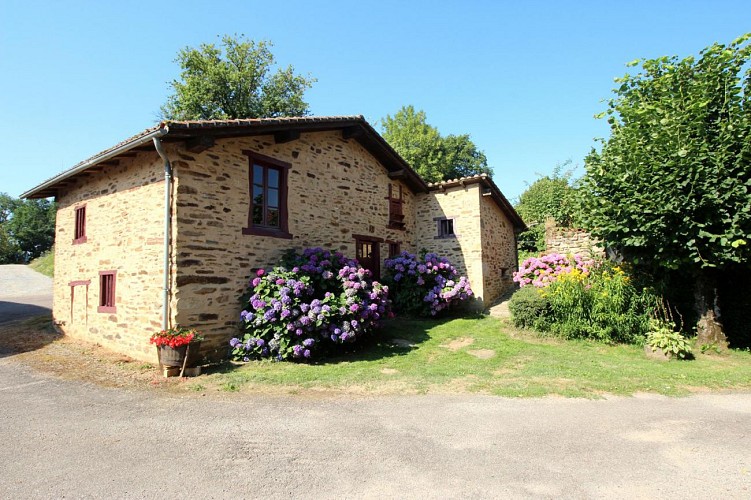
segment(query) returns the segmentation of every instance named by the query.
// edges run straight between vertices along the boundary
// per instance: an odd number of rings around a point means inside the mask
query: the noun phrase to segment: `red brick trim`
[[[78,280],[74,281],[70,281],[67,285],[73,287],[77,286],[81,286],[86,285],[86,286],[90,285],[91,281],[92,280]]]

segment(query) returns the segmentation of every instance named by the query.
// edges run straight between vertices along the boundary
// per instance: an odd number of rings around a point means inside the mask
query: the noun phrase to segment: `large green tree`
[[[641,68],[617,80],[620,84],[605,113],[611,128],[611,137],[587,157],[584,185],[587,226],[608,245],[619,249],[625,257],[651,268],[656,274],[674,272],[691,277],[696,286],[694,304],[699,318],[697,329],[699,342],[723,344],[727,341],[721,323],[717,289],[719,275],[735,267],[748,268],[751,257],[751,81],[749,34],[727,45],[716,43],[701,51],[698,57],[664,57],[630,63]]]
[[[467,134],[442,136],[435,127],[427,123],[425,111],[416,111],[412,105],[402,107],[394,116],[388,115],[381,120],[382,134],[387,141],[417,172],[426,181],[435,182],[484,173],[491,174],[485,154],[478,149]]]
[[[16,263],[20,257],[20,249],[11,236],[9,232],[8,222],[20,201],[5,193],[0,193],[0,264]]]
[[[56,210],[55,204],[47,200],[18,200],[4,193],[0,193],[0,264],[23,262],[26,257],[35,258],[51,248],[54,242],[54,234]]]
[[[166,119],[183,120],[232,119],[287,116],[302,116],[308,114],[308,105],[304,98],[304,92],[315,82],[314,78],[295,74],[293,67],[278,68],[274,72],[275,59],[271,51],[272,43],[267,41],[256,42],[241,36],[224,35],[221,39],[221,47],[211,44],[202,44],[197,48],[187,47],[179,51],[176,61],[181,67],[180,79],[170,83],[174,92],[162,108],[162,114]]]
[[[527,188],[520,196],[515,208],[527,225],[529,229],[518,235],[518,242],[521,250],[529,252],[541,252],[545,250],[545,221],[550,218],[559,226],[570,227],[578,223],[579,215],[579,204],[577,200],[577,191],[571,180],[572,170],[563,171],[564,167],[571,162],[567,161],[556,166],[550,175],[540,177]]]

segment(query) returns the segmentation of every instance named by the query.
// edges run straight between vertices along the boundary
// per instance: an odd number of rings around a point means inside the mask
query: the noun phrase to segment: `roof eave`
[[[86,160],[73,168],[61,173],[56,176],[21,194],[21,198],[27,199],[38,198],[45,198],[53,195],[52,193],[44,195],[50,189],[55,185],[64,180],[79,174],[97,164],[108,160],[142,145],[167,134],[169,130],[165,124],[161,124],[158,128],[134,139]]]
[[[464,177],[432,184],[428,185],[431,191],[435,191],[470,184],[482,184],[490,189],[491,195],[501,209],[506,213],[514,227],[515,232],[518,233],[527,230],[527,226],[508,200],[491,178],[486,174],[469,177]]]

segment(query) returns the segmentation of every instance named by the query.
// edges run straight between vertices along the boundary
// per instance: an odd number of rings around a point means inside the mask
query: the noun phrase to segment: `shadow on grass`
[[[27,319],[0,324],[0,358],[11,356],[40,349],[53,342],[59,339],[62,336],[53,328],[50,314],[44,314]],[[40,308],[44,312],[44,308]]]
[[[480,315],[464,314],[443,315],[439,318],[427,318],[407,317],[403,316],[385,321],[382,327],[373,334],[360,340],[354,344],[344,346],[343,350],[328,354],[307,364],[311,366],[322,366],[361,361],[374,361],[408,354],[430,338],[429,331],[434,328],[453,319],[483,317]],[[203,372],[207,374],[218,373],[230,373],[246,365],[224,361],[218,364],[205,367]]]

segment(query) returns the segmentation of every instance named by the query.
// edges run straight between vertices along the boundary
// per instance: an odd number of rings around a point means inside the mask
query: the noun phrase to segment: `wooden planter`
[[[174,348],[167,346],[157,346],[158,356],[160,367],[164,372],[166,376],[174,376],[178,372],[182,377],[187,369],[192,374],[200,374],[200,349],[201,341]]]

